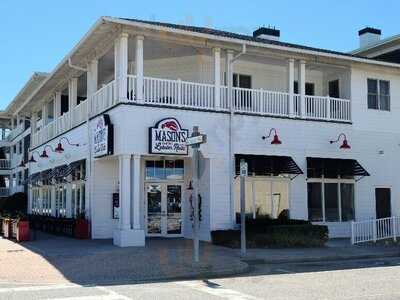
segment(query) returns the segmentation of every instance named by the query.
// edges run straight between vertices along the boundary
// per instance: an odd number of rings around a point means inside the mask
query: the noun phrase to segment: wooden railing
[[[126,78],[114,80],[102,87],[86,101],[82,102],[71,111],[64,114],[32,136],[32,143],[33,147],[45,142],[49,139],[64,132],[86,120],[87,116],[95,116],[121,102],[128,102],[153,105],[214,111],[231,111],[232,101],[234,112],[269,116],[273,116],[342,122],[351,122],[351,109],[350,100],[319,96],[310,96],[258,89],[232,88],[232,97],[229,97],[228,88],[224,86],[219,87],[219,93],[214,84],[207,84],[176,80],[147,77],[143,77],[143,84],[142,93],[138,93],[139,82],[137,77],[129,74]],[[126,92],[120,90],[127,88]]]
[[[387,239],[391,239],[396,240],[400,233],[400,217],[393,216],[393,217],[384,218],[353,222],[351,224],[351,240],[352,244],[355,244],[365,242],[375,242],[379,240]]]

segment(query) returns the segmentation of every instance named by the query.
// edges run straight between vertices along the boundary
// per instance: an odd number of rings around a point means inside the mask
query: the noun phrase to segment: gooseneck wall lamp
[[[346,135],[344,133],[340,133],[336,140],[331,140],[330,143],[331,144],[339,142],[342,137],[343,139],[343,141],[340,147],[340,149],[351,149],[351,147],[348,142]]]
[[[35,152],[34,150],[31,154],[30,160],[29,158],[28,163],[35,163],[38,161],[34,158],[34,154],[37,153],[39,156],[40,158],[40,154],[39,152],[35,150]]]
[[[63,146],[61,142],[64,140],[66,141],[68,145],[73,146],[77,146],[75,147],[81,146],[77,143],[71,143],[68,138],[64,137],[62,137],[59,141],[57,146],[54,151],[58,153],[60,153],[64,152],[64,150]]]
[[[40,158],[45,158],[45,159],[49,158],[49,157],[46,150],[48,148],[50,148],[52,152],[56,152],[55,151],[50,145],[46,145],[43,150],[42,155],[41,153]]]
[[[279,140],[279,138],[277,134],[277,132],[275,128],[271,128],[268,135],[266,136],[262,136],[262,139],[265,140],[271,137],[273,132],[274,133],[273,140],[272,138],[271,145],[278,145],[282,144],[281,140]]]

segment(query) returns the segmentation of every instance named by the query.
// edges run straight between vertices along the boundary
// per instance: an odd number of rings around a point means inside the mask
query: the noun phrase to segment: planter
[[[90,237],[89,225],[89,221],[84,219],[77,219],[75,225],[75,238],[80,239],[89,239]]]
[[[25,241],[29,241],[30,239],[30,234],[29,221],[18,221],[17,225],[16,238],[18,242]]]
[[[4,220],[3,218],[2,226],[3,230],[3,234],[5,238],[11,238],[12,236],[12,227],[11,229],[12,224],[12,220],[7,218],[5,218]]]

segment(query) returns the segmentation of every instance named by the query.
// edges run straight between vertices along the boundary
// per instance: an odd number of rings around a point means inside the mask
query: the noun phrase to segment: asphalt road
[[[237,300],[276,299],[367,299],[400,299],[400,258],[377,259],[318,263],[259,265],[256,261],[250,262],[253,268],[250,273],[236,277],[186,281],[163,282],[140,284],[121,284],[116,282],[115,285],[101,286],[81,286],[72,284],[62,285],[25,285],[0,282],[0,299],[21,299],[25,300],[40,299],[118,300],[137,299],[230,299]]]

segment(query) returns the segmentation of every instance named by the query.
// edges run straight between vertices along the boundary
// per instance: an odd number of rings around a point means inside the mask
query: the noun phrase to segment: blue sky
[[[281,30],[281,40],[296,43],[342,51],[348,51],[358,46],[357,31],[366,25],[382,29],[384,37],[400,33],[399,21],[400,1],[385,0],[380,2],[363,0],[311,1],[270,0],[226,1],[221,0],[175,1],[95,0],[70,0],[66,1],[40,0],[34,1],[0,0],[0,109],[5,108],[35,71],[51,71],[60,60],[64,57],[100,16],[118,16],[213,27],[220,29],[250,34],[260,25],[275,26]]]

